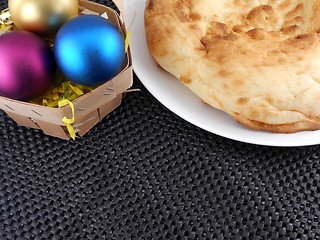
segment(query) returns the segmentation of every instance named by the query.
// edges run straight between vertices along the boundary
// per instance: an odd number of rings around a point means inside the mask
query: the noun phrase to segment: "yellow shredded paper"
[[[66,105],[70,105],[70,106],[72,110],[72,117],[73,118],[69,119],[65,116],[62,120],[65,124],[67,128],[71,138],[74,140],[76,135],[74,130],[72,126],[72,125],[74,122],[74,107],[73,103],[68,100],[64,99],[59,101],[58,104],[59,107],[62,107]]]
[[[128,33],[125,40],[125,53],[127,53],[128,48],[129,44],[129,40],[131,33],[132,32],[128,32]]]
[[[52,85],[48,91],[43,95],[29,102],[31,103],[54,108],[59,106],[58,105],[59,101],[65,99],[71,101],[83,95],[92,91],[95,87],[90,87],[77,84],[67,80],[63,80],[65,81],[59,82],[59,81]]]
[[[8,9],[5,9],[0,12],[0,35],[1,35],[12,30],[13,26],[13,22],[11,18],[11,16]]]

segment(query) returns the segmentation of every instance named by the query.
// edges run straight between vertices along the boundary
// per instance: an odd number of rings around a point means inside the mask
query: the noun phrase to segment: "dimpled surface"
[[[147,0],[145,14],[145,22],[147,41],[151,54],[160,66],[177,77],[205,102],[228,113],[239,122],[253,129],[263,129],[275,132],[293,132],[320,129],[320,110],[317,106],[320,101],[320,40],[319,36],[320,20],[319,11],[320,1],[286,0],[253,1],[237,0],[183,0],[175,1]]]

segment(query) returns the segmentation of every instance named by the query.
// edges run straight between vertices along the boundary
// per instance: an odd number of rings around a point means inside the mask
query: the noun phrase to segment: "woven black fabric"
[[[195,127],[176,116],[155,100],[135,77],[134,88],[142,88],[141,92],[128,93],[121,106],[111,113],[82,138],[72,141],[66,141],[47,136],[40,131],[17,126],[4,112],[0,111],[0,239],[216,239],[320,239],[319,205],[320,197],[320,146],[297,148],[277,148],[256,146],[237,142],[220,137]],[[1,8],[6,7],[6,2],[0,1]],[[99,2],[108,5],[109,1]]]

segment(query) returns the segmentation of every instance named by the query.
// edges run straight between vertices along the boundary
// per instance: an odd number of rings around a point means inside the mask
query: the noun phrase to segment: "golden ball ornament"
[[[53,38],[61,26],[66,22],[72,18],[78,16],[78,0],[9,0],[8,3],[11,16],[14,23],[18,29],[33,32],[49,38]]]

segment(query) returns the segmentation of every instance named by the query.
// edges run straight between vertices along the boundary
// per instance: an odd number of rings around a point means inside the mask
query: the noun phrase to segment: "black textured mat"
[[[176,116],[154,99],[135,77],[134,87],[142,88],[141,92],[128,93],[121,106],[111,113],[82,138],[75,141],[66,141],[44,135],[41,131],[18,126],[0,110],[0,239],[216,239],[320,239],[319,203],[320,199],[320,146],[297,148],[276,148],[256,146],[237,142],[220,137],[195,127]],[[0,1],[1,8],[6,8],[6,2]],[[98,1],[107,6],[111,1]]]

